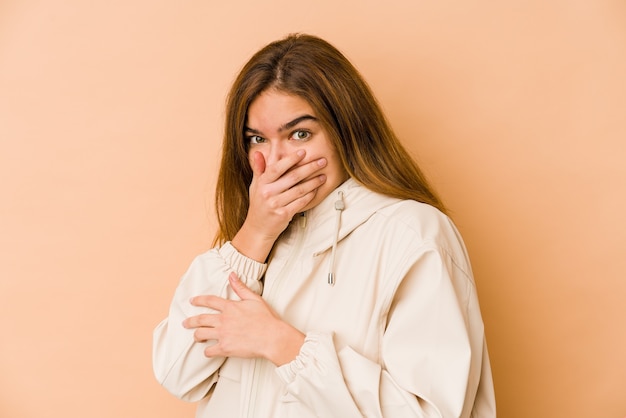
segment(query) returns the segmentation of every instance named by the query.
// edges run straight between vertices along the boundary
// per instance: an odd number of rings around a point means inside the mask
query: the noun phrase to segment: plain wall
[[[259,47],[290,32],[307,32],[322,36],[340,48],[366,76],[397,132],[440,191],[466,241],[473,263],[491,355],[500,417],[624,417],[626,413],[626,221],[626,3],[620,0],[464,1],[459,0],[382,2],[369,0],[303,2],[283,1],[67,1],[59,2],[7,0],[0,2],[0,417],[192,417],[194,407],[173,398],[155,382],[151,369],[151,335],[153,327],[163,318],[177,282],[195,255],[209,248],[214,228],[212,194],[220,148],[225,94],[238,69]]]

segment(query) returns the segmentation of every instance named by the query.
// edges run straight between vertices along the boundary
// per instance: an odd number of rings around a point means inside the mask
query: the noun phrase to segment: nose
[[[287,151],[285,141],[276,140],[278,141],[269,141],[269,146],[266,153],[265,158],[267,164],[273,164],[279,161],[285,157]]]

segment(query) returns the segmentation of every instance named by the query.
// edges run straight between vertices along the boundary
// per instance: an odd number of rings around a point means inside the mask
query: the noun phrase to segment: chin
[[[312,201],[303,208],[302,212],[309,210],[313,208],[323,201],[326,197],[332,193],[332,191],[338,186],[330,187],[326,184],[318,189],[315,196]]]
[[[319,204],[323,199],[319,199],[317,195],[316,195],[314,199],[299,212],[305,212],[313,208]]]

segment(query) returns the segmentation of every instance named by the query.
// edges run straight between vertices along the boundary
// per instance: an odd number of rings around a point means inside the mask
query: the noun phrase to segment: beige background
[[[194,255],[208,248],[213,229],[211,192],[217,167],[225,92],[239,67],[259,47],[292,31],[308,32],[325,37],[346,53],[368,79],[398,132],[440,190],[466,240],[474,266],[491,353],[500,417],[624,417],[626,413],[626,221],[626,4],[623,0],[381,1],[365,0],[300,2],[288,1],[78,1],[2,0],[0,12],[0,417],[192,417],[193,406],[174,399],[155,383],[150,366],[152,329],[164,315],[175,285]]]

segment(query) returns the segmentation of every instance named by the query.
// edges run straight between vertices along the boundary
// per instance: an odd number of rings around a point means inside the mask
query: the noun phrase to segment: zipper
[[[293,264],[301,258],[296,257],[301,251],[306,233],[307,217],[307,213],[303,211],[298,220],[298,226],[296,229],[296,239],[294,240],[293,247],[286,262],[274,281],[271,286],[263,296],[269,302],[271,302],[275,296],[280,294],[280,290],[285,281],[284,278],[285,273],[291,273]]]
[[[291,271],[294,263],[299,259],[296,255],[301,251],[306,233],[307,213],[303,211],[297,221],[299,226],[295,229],[297,235],[292,249],[285,264],[270,287],[266,288],[267,292],[263,291],[263,297],[266,301],[270,302],[274,296],[280,294],[280,290],[284,281],[284,273]],[[267,362],[259,359],[253,359],[252,374],[248,391],[250,398],[245,415],[247,418],[253,417],[256,410],[257,402],[262,384],[267,377],[269,368]]]

